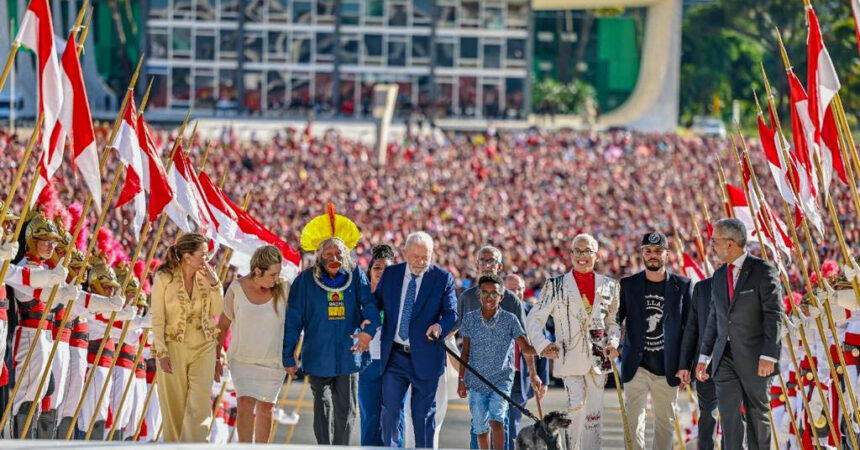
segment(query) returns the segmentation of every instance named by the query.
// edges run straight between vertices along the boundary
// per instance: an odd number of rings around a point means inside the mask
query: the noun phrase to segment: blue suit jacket
[[[442,327],[442,338],[450,333],[457,321],[457,303],[453,275],[432,264],[427,270],[421,283],[413,308],[409,328],[409,334],[412,368],[416,377],[423,380],[428,380],[442,376],[446,362],[445,350],[438,343],[428,341],[426,334],[428,328],[435,323]],[[378,305],[385,315],[381,338],[381,364],[385,373],[392,350],[400,311],[400,303],[405,273],[407,269],[406,262],[386,267],[374,293]]]
[[[625,331],[622,346],[622,380],[625,384],[633,378],[641,363],[644,352],[645,335],[647,329],[646,308],[644,296],[646,276],[644,271],[620,280],[620,302],[618,314],[618,325],[624,323]],[[664,295],[663,323],[664,333],[664,364],[665,376],[670,386],[678,386],[681,382],[675,375],[678,370],[681,346],[691,298],[691,283],[689,279],[667,271]]]
[[[520,366],[521,370],[520,383],[520,388],[523,393],[525,398],[529,399],[534,396],[534,392],[530,382],[530,374],[526,360],[527,357],[520,352]],[[541,379],[543,384],[547,385],[549,382],[549,359],[540,357],[531,357],[535,359],[536,370],[538,375]],[[534,305],[523,302],[523,306],[525,314],[529,313]],[[546,329],[544,329],[544,335],[553,342],[554,340]]]

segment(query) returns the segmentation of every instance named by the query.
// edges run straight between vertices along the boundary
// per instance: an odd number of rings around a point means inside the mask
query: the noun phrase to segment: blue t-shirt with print
[[[467,313],[463,319],[461,327],[462,335],[470,339],[469,358],[469,364],[495,386],[505,392],[510,393],[514,378],[514,345],[515,339],[525,334],[523,329],[515,315],[499,308],[495,316],[488,320],[484,319],[480,309]],[[467,388],[472,391],[483,393],[494,392],[468,370],[465,381]]]

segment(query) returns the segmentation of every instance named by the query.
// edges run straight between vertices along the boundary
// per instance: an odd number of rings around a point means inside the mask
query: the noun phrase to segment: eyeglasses
[[[55,247],[59,244],[55,241],[51,240],[40,239],[36,239],[38,242],[44,244]]]
[[[481,258],[483,259],[478,259],[478,263],[482,265],[493,265],[501,263],[498,259],[494,258]]]
[[[491,292],[483,292],[483,290],[480,294],[481,298],[499,298],[503,295],[501,293]]]
[[[588,249],[583,250],[577,249],[573,249],[572,253],[576,256],[588,256],[592,255],[596,253],[594,250]]]

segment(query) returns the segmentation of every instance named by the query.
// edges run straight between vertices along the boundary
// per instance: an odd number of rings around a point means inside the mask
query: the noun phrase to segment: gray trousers
[[[357,407],[357,391],[358,373],[346,375],[341,375],[333,377],[320,377],[309,374],[309,382],[314,398],[314,433],[318,445],[341,445],[348,446],[354,425]]]
[[[768,450],[771,446],[771,433],[768,413],[769,409],[769,377],[759,377],[757,373],[758,361],[734,361],[728,344],[713,379],[715,383],[725,448],[732,449]],[[742,415],[740,405],[744,405],[746,416]]]

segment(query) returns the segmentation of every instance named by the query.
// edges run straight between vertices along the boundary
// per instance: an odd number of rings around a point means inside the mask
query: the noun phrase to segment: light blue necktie
[[[410,274],[410,280],[408,285],[403,307],[403,311],[401,313],[401,321],[397,336],[404,342],[408,340],[410,320],[413,306],[416,298],[417,284],[417,278],[414,274]]]

